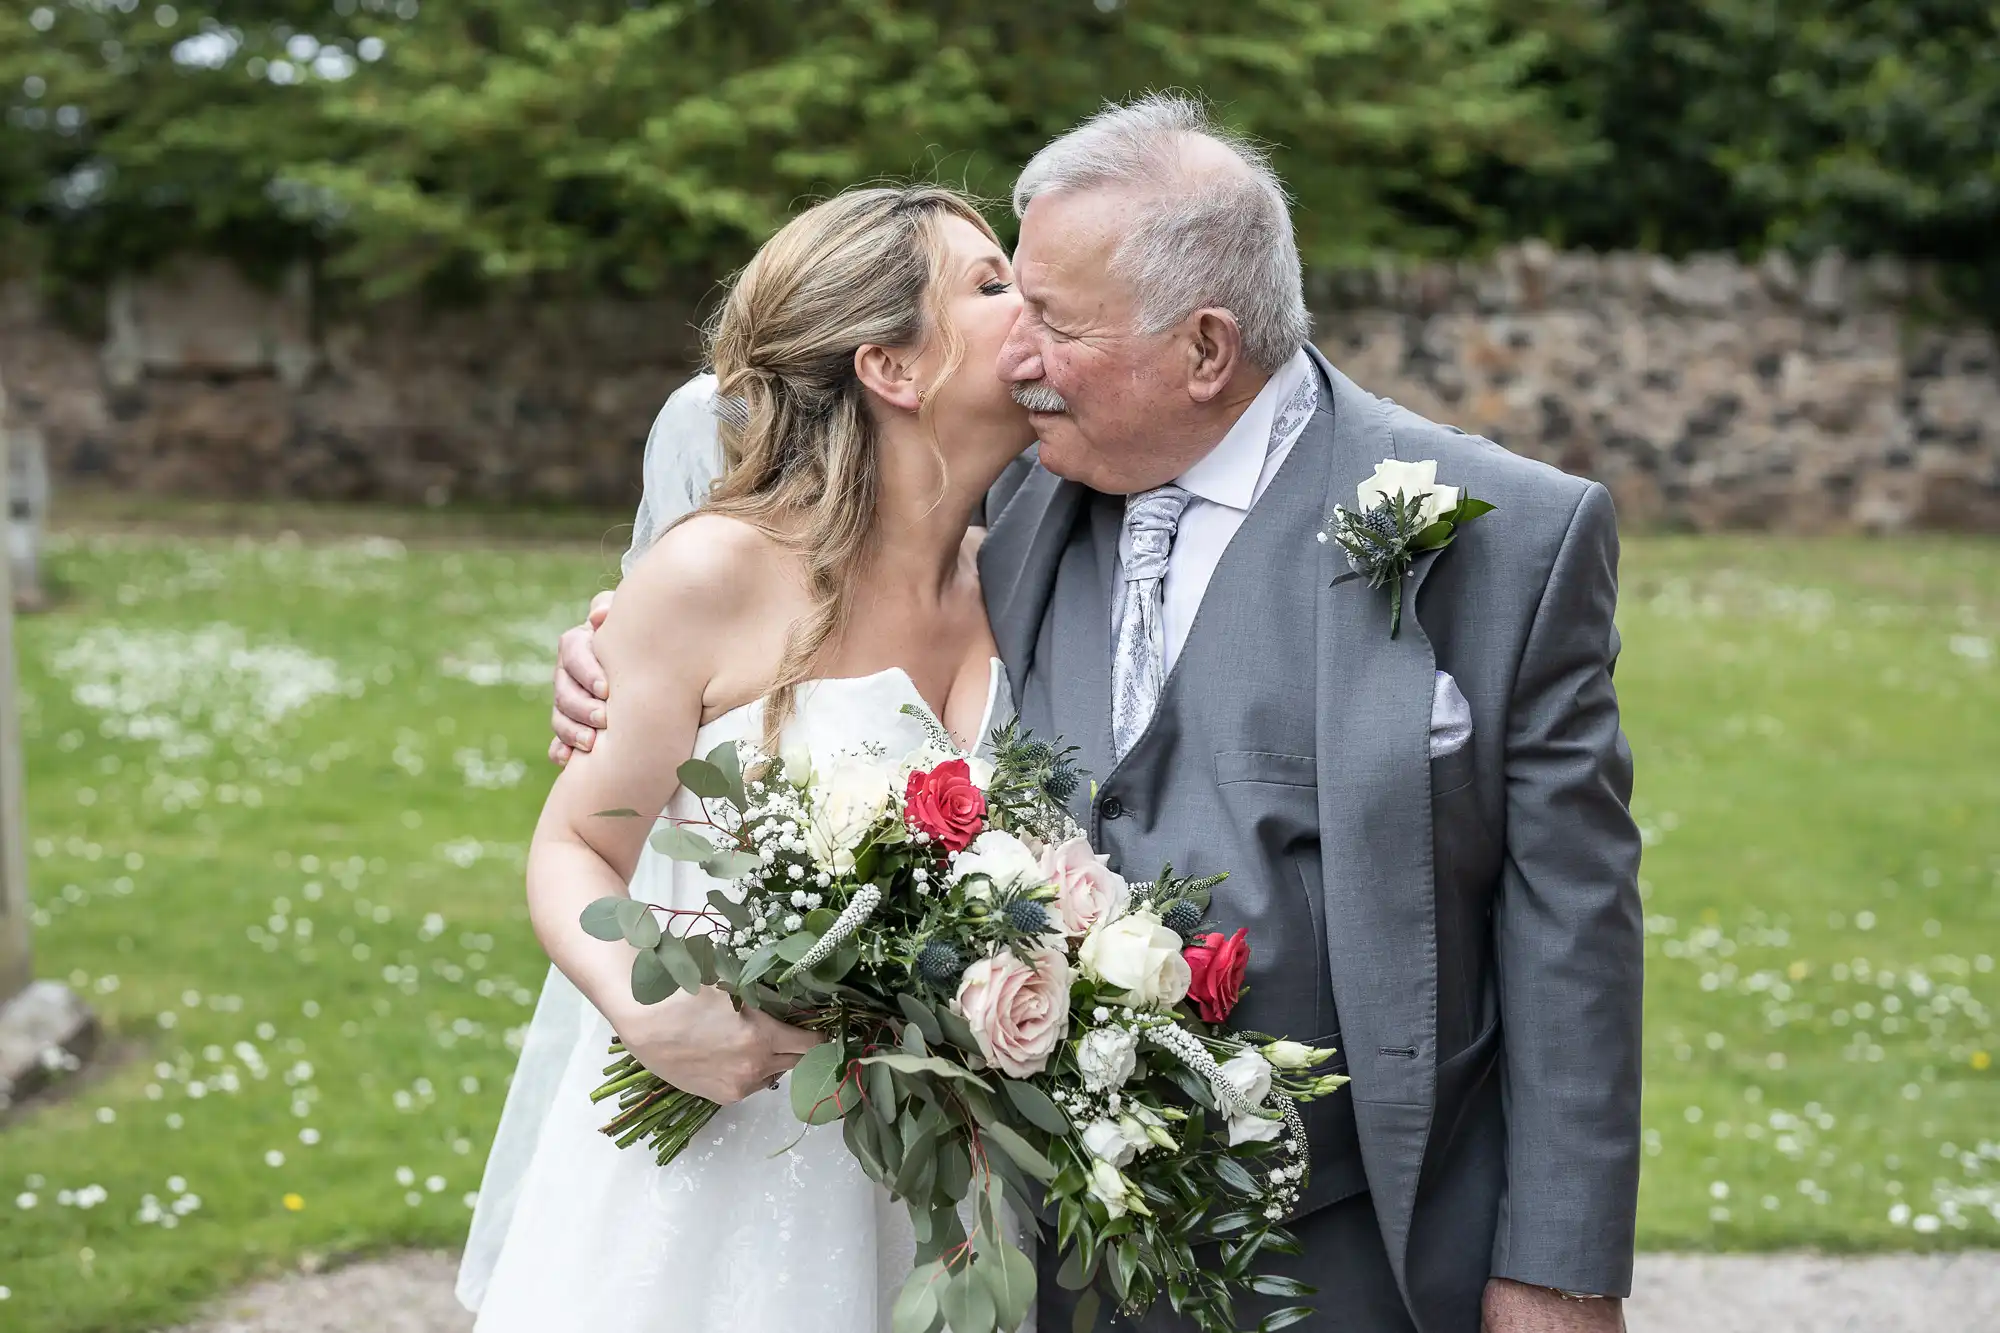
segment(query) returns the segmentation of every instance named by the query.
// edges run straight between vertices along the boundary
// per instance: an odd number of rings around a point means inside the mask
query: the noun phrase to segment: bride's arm
[[[755,562],[698,522],[681,527],[632,571],[595,642],[608,680],[614,683],[619,725],[565,767],[550,792],[528,853],[527,894],[533,927],[548,956],[607,1019],[640,1061],[677,1085],[720,1102],[735,1101],[793,1063],[813,1039],[757,1013],[738,1015],[720,996],[677,996],[660,1005],[640,1006],[630,995],[630,967],[636,951],[622,941],[600,941],[582,931],[578,916],[591,901],[624,894],[657,814],[677,791],[676,769],[691,754],[703,711],[703,696],[717,673],[718,649],[742,651],[750,629],[744,622],[756,603]],[[643,812],[638,818],[604,814],[621,808]]]

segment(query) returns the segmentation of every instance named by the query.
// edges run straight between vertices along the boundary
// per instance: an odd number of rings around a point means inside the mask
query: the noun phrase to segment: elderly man
[[[1220,929],[1250,928],[1249,991],[1232,1022],[1340,1047],[1352,1088],[1309,1107],[1312,1183],[1293,1226],[1304,1250],[1287,1269],[1319,1288],[1309,1329],[1447,1333],[1617,1330],[1630,1280],[1638,1162],[1642,931],[1635,884],[1640,842],[1627,809],[1632,771],[1612,685],[1617,540],[1607,492],[1364,393],[1311,346],[1298,257],[1283,188],[1263,157],[1181,98],[1151,97],[1105,112],[1038,153],[1015,187],[1021,313],[997,368],[1035,417],[1041,445],[994,489],[980,564],[988,611],[1027,728],[1076,743],[1097,781],[1074,812],[1115,865],[1233,872],[1215,900]],[[1388,589],[1354,577],[1324,524],[1388,460],[1496,507]],[[558,688],[558,759],[600,719],[588,626],[565,636]],[[1043,1272],[1040,1328],[1069,1329],[1074,1296]],[[1183,1328],[1163,1302],[1136,1328]]]

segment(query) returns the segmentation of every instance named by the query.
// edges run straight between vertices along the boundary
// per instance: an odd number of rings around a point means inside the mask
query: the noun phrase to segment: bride
[[[990,371],[1019,308],[1006,255],[976,209],[950,190],[922,186],[853,190],[804,212],[769,241],[739,276],[710,332],[711,380],[683,388],[665,417],[690,422],[682,455],[709,449],[719,412],[722,474],[711,493],[632,561],[596,643],[620,716],[555,782],[534,835],[526,870],[531,923],[554,965],[523,1049],[479,1198],[457,1289],[481,1333],[698,1333],[725,1328],[747,1333],[881,1333],[914,1247],[903,1210],[860,1172],[833,1125],[803,1129],[781,1085],[815,1036],[705,990],[642,1006],[630,997],[631,946],[585,935],[578,914],[594,898],[623,893],[668,906],[699,906],[714,882],[647,849],[651,821],[600,815],[616,809],[696,813],[674,776],[683,760],[732,739],[807,751],[817,764],[868,745],[915,751],[924,735],[902,706],[921,703],[970,749],[1008,706],[977,579],[972,514],[997,475],[1033,441],[1028,418]],[[613,1033],[654,1073],[725,1108],[677,1160],[660,1168],[643,1148],[620,1150],[597,1130],[610,1112],[591,1102]]]

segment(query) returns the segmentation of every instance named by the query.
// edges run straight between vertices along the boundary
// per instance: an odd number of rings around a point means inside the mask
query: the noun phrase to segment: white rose
[[[1080,1041],[1077,1052],[1077,1063],[1086,1087],[1095,1092],[1113,1091],[1123,1086],[1135,1070],[1137,1045],[1136,1039],[1126,1028],[1111,1027],[1090,1030]]]
[[[1098,1119],[1086,1127],[1082,1136],[1085,1149],[1092,1157],[1113,1167],[1121,1167],[1128,1163],[1147,1140],[1142,1137],[1136,1144],[1120,1123],[1107,1119]]]
[[[1020,884],[1037,884],[1043,882],[1038,860],[1018,838],[1002,830],[990,830],[979,835],[953,864],[950,880],[955,883],[974,875],[983,875],[990,879],[993,888],[1004,889]],[[991,896],[985,885],[967,890],[971,896]]]
[[[810,749],[801,741],[794,740],[783,743],[780,750],[780,756],[786,781],[793,786],[802,790],[811,784],[813,767]]]
[[[1128,993],[1136,1005],[1165,1008],[1173,1006],[1185,996],[1191,982],[1191,971],[1181,952],[1183,940],[1151,913],[1139,910],[1097,927],[1085,937],[1078,958],[1086,972]]]
[[[1109,869],[1107,856],[1094,853],[1085,838],[1077,837],[1042,851],[1040,869],[1043,878],[1055,886],[1054,915],[1070,936],[1081,936],[1096,926],[1122,915],[1130,899],[1127,881]]]
[[[816,780],[811,790],[811,819],[805,832],[808,850],[817,864],[843,874],[853,868],[853,853],[867,833],[887,812],[893,793],[891,773],[887,769],[855,759],[845,759],[835,763],[829,772]]]
[[[1428,526],[1443,513],[1457,507],[1460,495],[1459,487],[1436,485],[1436,460],[1408,463],[1386,459],[1377,465],[1373,475],[1359,484],[1357,493],[1360,509],[1365,512],[1387,498],[1400,494],[1407,499],[1423,497],[1422,522]]]
[[[1223,1078],[1247,1100],[1261,1106],[1270,1089],[1272,1080],[1272,1066],[1262,1055],[1254,1051],[1245,1051],[1219,1066]],[[1230,1115],[1228,1119],[1228,1142],[1232,1146],[1251,1141],[1267,1142],[1277,1138],[1283,1127],[1283,1121],[1252,1115]]]
[[[1100,1158],[1093,1162],[1088,1186],[1089,1192],[1103,1203],[1111,1219],[1115,1220],[1127,1213],[1129,1184],[1116,1167]]]

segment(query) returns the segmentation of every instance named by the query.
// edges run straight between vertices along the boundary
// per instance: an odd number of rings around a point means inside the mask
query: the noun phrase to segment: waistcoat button
[[[1100,805],[1100,815],[1107,820],[1115,820],[1123,816],[1124,810],[1121,802],[1115,797],[1107,797]]]

